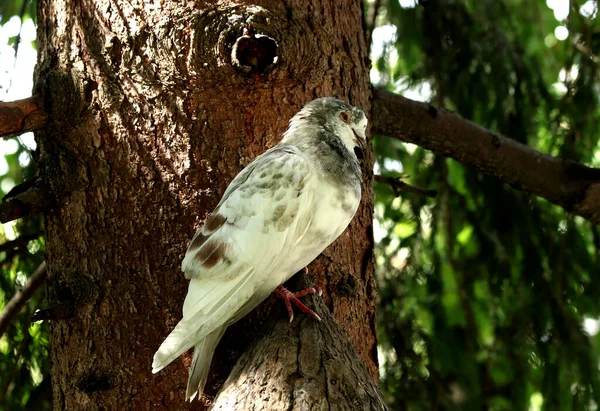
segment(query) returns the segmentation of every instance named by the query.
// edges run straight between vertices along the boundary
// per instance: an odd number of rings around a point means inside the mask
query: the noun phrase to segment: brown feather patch
[[[211,215],[204,225],[203,230],[204,231],[208,234],[212,233],[218,229],[226,222],[227,218],[220,214],[216,213],[212,215]]]
[[[204,246],[197,251],[194,258],[205,268],[209,269],[215,266],[221,259],[224,255],[226,250],[226,245],[223,243],[215,241],[209,241],[204,244]]]
[[[206,241],[210,236],[208,235],[206,236],[202,234],[201,230],[199,230],[194,237],[190,243],[188,249],[189,251],[193,251],[200,248]]]
[[[197,231],[196,235],[193,238],[188,247],[188,251],[193,251],[201,248],[214,232],[222,226],[228,219],[220,214],[216,213],[216,209],[214,214],[209,217],[203,227]]]
[[[226,245],[221,243],[215,250],[206,260],[202,265],[203,267],[208,269],[212,268],[220,261],[221,261],[225,253],[226,249]]]

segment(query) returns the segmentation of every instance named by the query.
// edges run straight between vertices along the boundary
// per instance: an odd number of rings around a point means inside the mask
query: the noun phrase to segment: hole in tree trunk
[[[278,59],[277,53],[278,49],[277,42],[272,38],[265,35],[257,34],[253,34],[245,30],[244,35],[238,38],[233,47],[232,52],[232,62],[235,68],[246,73],[263,73],[277,63]]]

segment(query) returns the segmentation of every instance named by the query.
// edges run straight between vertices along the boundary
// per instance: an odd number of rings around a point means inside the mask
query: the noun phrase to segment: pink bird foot
[[[322,319],[314,312],[305,305],[298,299],[310,294],[319,293],[317,294],[322,295],[322,290],[318,287],[314,288],[312,287],[296,292],[292,292],[280,285],[275,290],[275,294],[277,298],[283,299],[288,312],[290,324],[293,321],[294,315],[291,303],[292,303],[299,309],[308,315],[314,318],[319,321]]]

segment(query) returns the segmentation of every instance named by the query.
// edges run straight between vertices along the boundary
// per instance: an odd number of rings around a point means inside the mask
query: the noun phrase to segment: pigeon
[[[312,289],[292,293],[280,285],[311,262],[346,229],[360,204],[362,179],[360,163],[365,151],[367,119],[364,111],[335,98],[325,97],[308,102],[290,121],[289,127],[278,144],[256,158],[233,179],[220,201],[204,224],[194,235],[182,262],[182,270],[190,285],[183,306],[183,317],[154,354],[152,372],[157,373],[193,346],[194,351],[185,398],[192,401],[197,394],[202,395],[215,348],[228,326],[239,320],[263,301],[274,291],[286,304],[291,320],[293,316],[290,301],[307,313],[318,319],[317,315],[296,299],[316,290]]]

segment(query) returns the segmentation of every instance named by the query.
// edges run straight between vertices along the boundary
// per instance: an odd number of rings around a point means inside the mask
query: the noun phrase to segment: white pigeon
[[[182,263],[182,269],[190,283],[183,307],[183,317],[154,355],[152,373],[160,371],[191,347],[195,348],[185,398],[192,400],[197,392],[201,394],[206,381],[214,350],[227,327],[239,320],[276,290],[285,301],[292,319],[290,301],[319,319],[296,299],[308,292],[291,293],[280,285],[311,262],[345,230],[357,210],[361,195],[361,174],[360,163],[366,144],[367,119],[363,111],[334,98],[320,98],[309,103],[290,120],[290,125],[279,144],[253,160],[229,185],[219,203],[203,226],[193,237]]]

